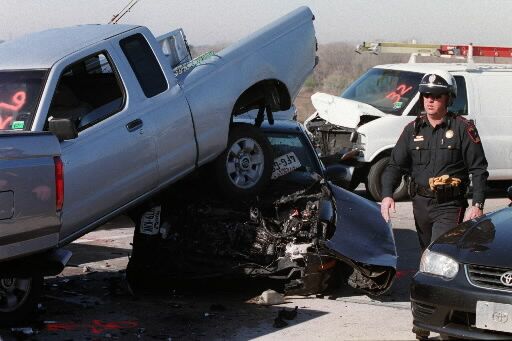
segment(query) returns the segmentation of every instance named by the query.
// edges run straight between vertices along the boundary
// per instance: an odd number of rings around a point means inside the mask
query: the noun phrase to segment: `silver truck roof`
[[[441,70],[451,72],[456,72],[473,70],[486,71],[503,71],[512,72],[512,64],[503,64],[481,63],[475,63],[471,65],[467,63],[401,63],[397,64],[390,64],[374,66],[377,68],[398,70],[422,73],[427,73],[431,72],[435,70]]]
[[[68,27],[51,29],[26,35],[0,44],[0,70],[27,69],[45,69],[49,68],[57,61],[68,55],[84,48],[121,33],[139,27],[134,25],[119,25],[83,25]]]

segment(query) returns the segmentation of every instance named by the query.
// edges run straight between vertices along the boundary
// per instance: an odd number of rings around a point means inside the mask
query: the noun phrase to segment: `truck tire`
[[[20,323],[25,323],[35,316],[37,308],[37,301],[41,292],[43,284],[43,275],[35,275],[30,278],[0,278],[0,326],[10,326],[17,325]]]
[[[381,178],[383,173],[389,162],[390,157],[386,156],[376,162],[371,166],[368,174],[367,189],[372,198],[376,201],[381,201],[382,199]],[[393,194],[393,199],[396,201],[404,200],[408,198],[408,181],[407,177],[403,177],[401,182]]]
[[[273,161],[273,153],[270,143],[262,132],[257,128],[248,124],[236,123],[231,126],[227,148],[216,160],[214,166],[219,190],[225,195],[229,197],[245,197],[252,196],[259,193],[268,183],[271,177]]]

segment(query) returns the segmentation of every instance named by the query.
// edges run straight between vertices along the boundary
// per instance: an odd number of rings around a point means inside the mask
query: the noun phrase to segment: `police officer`
[[[404,174],[411,174],[410,192],[412,199],[415,222],[422,251],[438,237],[462,222],[468,204],[465,195],[470,181],[468,174],[472,174],[473,194],[472,204],[466,216],[466,220],[481,216],[483,212],[486,182],[488,176],[486,159],[480,138],[473,122],[447,111],[457,95],[457,87],[454,77],[446,71],[438,71],[424,75],[419,85],[420,106],[425,111],[405,127],[392,152],[389,164],[382,177],[382,195],[381,212],[385,220],[389,221],[389,209],[395,210],[395,202],[391,196]],[[444,176],[440,185],[434,186],[440,176]]]

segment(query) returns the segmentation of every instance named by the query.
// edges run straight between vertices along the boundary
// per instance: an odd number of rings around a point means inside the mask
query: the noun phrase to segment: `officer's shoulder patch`
[[[473,124],[466,126],[466,129],[469,136],[474,143],[480,143],[480,141],[481,141],[476,128]]]
[[[456,119],[458,120],[464,124],[464,127],[468,134],[471,140],[475,143],[480,143],[481,141],[477,130],[474,124],[473,120],[469,120],[457,114]]]
[[[456,117],[456,121],[457,120],[464,124],[466,127],[470,126],[474,126],[474,124],[473,120],[469,120],[459,115],[457,115]]]

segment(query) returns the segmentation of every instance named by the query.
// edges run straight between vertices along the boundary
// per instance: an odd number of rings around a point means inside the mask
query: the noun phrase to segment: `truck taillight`
[[[64,201],[64,184],[63,163],[60,157],[54,157],[55,169],[55,177],[56,199],[56,210],[58,211],[62,210]]]

